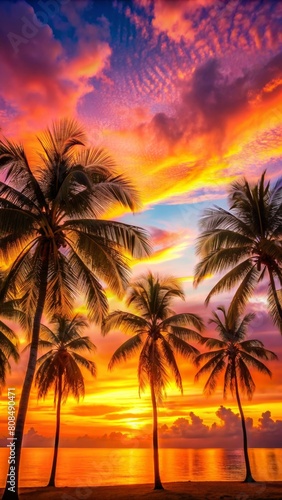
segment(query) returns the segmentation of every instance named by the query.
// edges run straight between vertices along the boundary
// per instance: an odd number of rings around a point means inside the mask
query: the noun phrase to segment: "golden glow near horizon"
[[[211,311],[232,297],[232,292],[215,297],[207,309],[203,301],[218,277],[209,275],[197,289],[193,288],[193,273],[196,262],[195,241],[199,232],[198,221],[203,210],[216,204],[225,207],[228,185],[243,175],[254,181],[266,168],[268,178],[274,182],[282,173],[282,78],[281,33],[276,24],[282,13],[282,4],[273,0],[265,3],[234,0],[231,8],[216,8],[211,1],[174,2],[138,0],[127,6],[121,2],[68,2],[39,30],[34,38],[13,48],[5,31],[19,33],[19,18],[37,15],[32,2],[16,2],[0,5],[2,43],[0,50],[3,62],[0,86],[1,133],[11,139],[23,142],[34,169],[38,166],[35,153],[39,146],[34,137],[58,118],[73,116],[85,125],[91,145],[106,148],[116,161],[118,172],[127,176],[138,189],[143,206],[134,216],[115,206],[104,216],[143,227],[150,233],[153,251],[150,257],[141,261],[132,258],[129,262],[133,277],[148,271],[176,275],[183,284],[187,300],[175,302],[175,310],[194,312],[204,317],[207,325],[206,335],[215,335],[208,324]],[[87,435],[95,446],[105,444],[111,433],[113,446],[127,446],[134,437],[145,438],[151,433],[151,407],[149,391],[138,397],[137,357],[109,372],[107,366],[114,351],[127,337],[117,330],[102,338],[98,325],[90,325],[87,333],[98,349],[93,356],[99,370],[96,381],[85,373],[86,395],[78,404],[71,396],[62,409],[62,443],[71,442],[75,447],[86,444],[77,438]],[[229,425],[236,425],[237,406],[231,396],[223,402],[221,385],[210,399],[202,395],[203,382],[194,383],[195,367],[179,357],[179,364],[183,378],[184,392],[182,397],[172,383],[167,390],[167,397],[161,402],[159,425],[169,427],[162,430],[161,442],[193,433],[199,435],[199,447],[208,431],[211,445],[216,444],[216,436],[226,433]],[[254,372],[256,391],[251,402],[243,398],[246,417],[253,418],[253,435],[271,427],[276,430],[282,417],[281,398],[282,367],[278,361],[268,364],[273,373],[272,380]],[[43,400],[37,401],[37,390],[33,387],[25,431],[35,428],[26,439],[41,446],[48,445],[54,433],[55,415],[52,392]],[[254,338],[262,338],[267,347],[282,355],[281,336],[266,317],[266,291],[260,289],[250,302],[250,309],[258,314],[250,335]],[[24,353],[18,365],[13,364],[6,386],[16,386],[19,399],[28,355]],[[0,401],[0,436],[6,436],[5,389]],[[125,308],[125,304],[107,289],[110,310]],[[83,299],[79,296],[73,313],[88,314]],[[21,332],[20,349],[26,345],[25,335]],[[274,423],[270,425],[266,415],[259,421],[269,410]],[[195,440],[185,442],[188,447],[198,446]],[[221,405],[233,412],[222,410],[216,415]],[[58,34],[57,24],[63,28]],[[188,30],[187,19],[192,19]],[[74,41],[69,37],[74,32]]]

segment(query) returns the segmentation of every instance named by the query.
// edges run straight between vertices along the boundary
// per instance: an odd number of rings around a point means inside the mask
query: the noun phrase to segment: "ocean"
[[[59,452],[56,482],[57,487],[87,485],[91,486],[108,485],[153,483],[153,473],[152,450],[136,448],[131,449],[71,448],[60,448]],[[244,459],[242,450],[208,449],[167,449],[160,449],[160,468],[162,482],[179,481],[240,481],[244,479]],[[45,486],[48,482],[53,454],[52,448],[23,448],[20,476],[20,486],[25,487]],[[254,478],[259,481],[282,481],[282,449],[262,449],[256,448],[249,450],[250,461]],[[0,487],[4,487],[7,471],[8,449],[0,448]]]

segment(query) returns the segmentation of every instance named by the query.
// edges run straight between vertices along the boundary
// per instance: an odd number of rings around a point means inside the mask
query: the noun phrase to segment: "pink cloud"
[[[93,90],[93,86],[90,82],[90,77],[99,76],[108,63],[111,53],[111,49],[107,41],[104,27],[83,23],[74,16],[70,16],[68,29],[72,23],[78,40],[74,46],[71,41],[63,45],[56,37],[49,24],[42,24],[39,12],[22,0],[16,4],[10,4],[7,9],[3,10],[0,31],[0,55],[2,63],[1,68],[0,94],[5,103],[9,104],[6,111],[10,118],[10,127],[2,132],[6,135],[10,134],[18,135],[24,127],[25,132],[34,129],[38,130],[49,121],[60,116],[75,114],[78,102],[87,93]]]
[[[233,46],[244,48],[247,53],[255,49],[261,49],[262,45],[272,48],[280,43],[281,35],[278,22],[281,7],[278,2],[274,14],[266,3],[262,6],[259,2],[250,2],[242,5],[241,0],[171,0],[155,0],[154,5],[154,16],[152,24],[157,33],[165,33],[172,40],[177,42],[181,40],[194,47],[197,56],[201,55],[202,60],[214,55],[215,51],[224,55],[224,48],[229,52]],[[137,0],[136,3],[148,10],[150,2],[145,0]],[[202,33],[205,33],[205,42],[201,44]],[[253,7],[253,3],[257,3],[257,9]]]
[[[187,230],[182,229],[178,231],[171,231],[162,229],[155,227],[149,227],[150,236],[153,247],[164,249],[174,245],[178,242],[182,241],[186,237],[187,240]]]

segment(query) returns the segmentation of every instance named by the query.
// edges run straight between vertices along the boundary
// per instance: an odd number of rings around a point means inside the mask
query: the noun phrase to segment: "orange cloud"
[[[154,6],[154,15],[153,26],[160,31],[164,31],[172,40],[179,41],[183,37],[190,40],[194,39],[195,34],[192,21],[188,18],[187,13],[191,7],[191,2],[184,2],[180,0],[177,0],[173,2],[169,2],[162,0],[157,0]],[[195,6],[198,2],[194,2]]]
[[[242,76],[231,75],[226,77],[222,66],[218,59],[212,59],[197,67],[191,77],[179,82],[180,97],[175,103],[173,113],[159,112],[145,122],[143,115],[139,125],[135,128],[132,122],[128,122],[128,126],[118,131],[113,130],[105,132],[104,144],[115,149],[117,158],[123,158],[123,171],[130,173],[134,167],[134,179],[142,194],[144,203],[188,201],[203,201],[215,193],[219,199],[226,195],[226,185],[248,169],[249,176],[257,175],[258,166],[262,170],[270,159],[278,159],[281,155],[281,141],[276,138],[282,123],[281,99],[282,95],[281,77],[281,66],[282,54],[278,54],[259,67],[251,68]]]

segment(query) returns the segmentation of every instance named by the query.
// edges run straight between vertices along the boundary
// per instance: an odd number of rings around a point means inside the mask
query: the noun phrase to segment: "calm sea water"
[[[60,448],[59,453],[56,486],[106,485],[144,483],[153,483],[152,464],[152,451],[148,449],[96,449],[74,448]],[[160,449],[160,469],[163,482],[178,481],[237,481],[244,480],[244,463],[242,450],[206,449]],[[20,481],[20,486],[43,486],[47,484],[49,477],[53,452],[52,448],[23,448]],[[253,475],[258,481],[282,481],[282,449],[250,449],[249,452]],[[2,448],[0,452],[0,487],[3,487],[5,482],[8,451]]]

